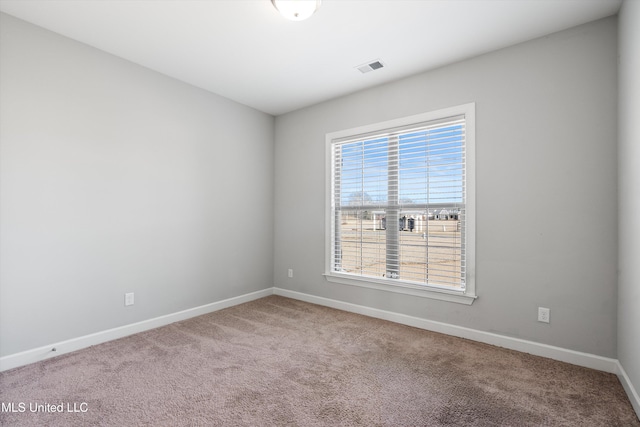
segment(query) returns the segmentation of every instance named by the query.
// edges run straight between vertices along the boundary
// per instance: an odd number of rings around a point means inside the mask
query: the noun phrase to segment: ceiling
[[[324,0],[319,10],[308,21],[294,22],[282,18],[268,0],[28,0],[0,0],[1,11],[191,84],[273,115],[278,115],[323,101],[498,49],[617,13],[622,0]],[[386,66],[363,75],[355,67],[379,59]]]

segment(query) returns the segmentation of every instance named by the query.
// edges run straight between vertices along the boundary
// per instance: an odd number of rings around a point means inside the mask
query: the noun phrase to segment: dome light
[[[322,0],[271,0],[272,3],[282,16],[288,19],[296,21],[301,21],[310,17],[320,6]]]

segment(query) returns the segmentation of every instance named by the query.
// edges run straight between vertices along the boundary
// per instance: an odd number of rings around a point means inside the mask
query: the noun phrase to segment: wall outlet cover
[[[134,293],[126,293],[125,296],[125,306],[134,305]]]
[[[538,321],[540,322],[549,323],[550,321],[550,308],[538,307]]]

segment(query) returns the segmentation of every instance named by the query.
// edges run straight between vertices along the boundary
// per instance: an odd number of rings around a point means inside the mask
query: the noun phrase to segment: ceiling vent
[[[379,60],[374,60],[374,61],[355,67],[362,73],[368,73],[368,72],[380,69],[384,67],[384,64]]]

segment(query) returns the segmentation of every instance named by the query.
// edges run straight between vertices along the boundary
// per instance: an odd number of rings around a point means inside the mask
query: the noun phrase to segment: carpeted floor
[[[616,376],[551,360],[272,295],[262,299],[72,353],[0,374],[0,399],[4,406],[0,418],[1,426],[241,426],[640,426],[639,422]],[[19,411],[22,403],[25,412],[9,412],[8,405]],[[63,413],[49,410],[61,404]]]

